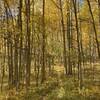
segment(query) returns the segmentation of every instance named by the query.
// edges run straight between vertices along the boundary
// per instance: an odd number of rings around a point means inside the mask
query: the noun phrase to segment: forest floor
[[[59,65],[60,66],[54,66],[54,69],[51,75],[52,76],[48,76],[46,81],[45,83],[38,86],[39,87],[33,86],[34,84],[31,85],[30,89],[26,92],[24,88],[21,92],[17,92],[14,90],[12,90],[0,93],[0,100],[100,100],[100,64],[96,63],[94,65],[94,70],[91,69],[91,67],[90,65],[89,67],[87,63],[88,68],[87,66],[85,69],[85,75],[83,77],[83,87],[80,91],[79,86],[79,84],[77,76],[77,74],[76,73],[75,77],[71,76],[67,76],[64,74],[64,70],[63,66]],[[9,98],[9,99],[6,98],[10,97]],[[77,71],[76,68],[75,70]],[[9,92],[9,96],[8,94]]]

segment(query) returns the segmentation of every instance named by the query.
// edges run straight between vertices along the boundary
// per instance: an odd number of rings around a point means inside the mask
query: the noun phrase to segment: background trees
[[[60,85],[61,75],[63,72],[63,78],[66,77],[66,78],[70,77],[78,82],[80,90],[84,88],[85,81],[87,73],[86,72],[90,65],[90,72],[92,69],[92,73],[89,75],[92,75],[94,80],[94,73],[96,69],[95,66],[95,62],[99,64],[100,50],[99,28],[100,22],[100,14],[99,10],[100,6],[99,0],[98,1],[92,0],[94,1],[86,0],[57,0],[41,0],[43,1],[37,0],[2,0],[0,3],[1,7],[0,8],[0,60],[1,65],[0,69],[1,73],[1,91],[5,86],[7,82],[10,90],[16,88],[17,91],[26,88],[26,90],[31,90],[29,89],[33,84],[39,87],[41,83],[45,84],[50,78],[54,78],[54,72],[58,73],[57,74],[56,79],[57,79],[56,86]],[[56,72],[58,68],[63,71],[62,73]],[[32,87],[33,88],[36,86]]]

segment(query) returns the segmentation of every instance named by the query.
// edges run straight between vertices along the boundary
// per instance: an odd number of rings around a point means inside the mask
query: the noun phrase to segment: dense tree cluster
[[[8,83],[8,87],[9,89],[16,88],[16,90],[20,89],[22,85],[25,85],[25,87],[28,91],[28,89],[32,83],[31,79],[32,81],[33,77],[36,84],[36,86],[43,84],[50,74],[51,76],[52,74],[53,68],[60,64],[64,66],[65,72],[66,77],[69,76],[77,78],[78,80],[79,86],[82,90],[85,71],[85,69],[87,65],[94,69],[93,63],[99,61],[100,55],[100,4],[100,0],[1,0],[0,3],[0,72],[1,92],[3,89],[3,85],[5,84],[4,79],[9,80],[5,83]]]

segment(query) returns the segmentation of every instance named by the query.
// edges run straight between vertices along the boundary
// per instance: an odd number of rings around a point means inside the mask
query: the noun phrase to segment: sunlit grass
[[[71,76],[69,77],[64,74],[64,69],[63,65],[59,65],[55,66],[54,67],[52,71],[52,73],[49,77],[49,74],[48,76],[45,83],[43,84],[39,84],[39,85],[37,88],[35,85],[31,85],[29,90],[30,91],[26,92],[25,88],[18,92],[15,89],[11,90],[7,91],[9,90],[3,90],[2,94],[0,91],[0,100],[99,100],[100,98],[100,86],[99,82],[100,84],[99,78],[100,74],[99,69],[99,64],[95,64],[96,67],[94,75],[94,79],[93,80],[92,70],[89,68],[86,69],[85,76],[83,78],[83,87],[81,91],[79,88],[77,76],[77,74],[75,74],[75,79],[72,77]],[[32,79],[33,83],[34,83],[34,78]],[[33,75],[32,77],[34,77]],[[97,79],[99,80],[96,80]]]

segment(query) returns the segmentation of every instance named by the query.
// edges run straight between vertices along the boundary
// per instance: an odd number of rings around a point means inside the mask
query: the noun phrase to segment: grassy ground
[[[89,67],[86,67],[85,72],[83,83],[83,87],[81,91],[78,86],[77,74],[74,79],[73,77],[72,79],[72,76],[66,76],[64,73],[64,68],[61,66],[55,66],[52,75],[48,77],[46,82],[38,87],[35,87],[31,86],[29,90],[29,91],[26,92],[23,88],[23,91],[17,92],[14,90],[7,91],[2,93],[0,93],[0,100],[100,100],[100,69],[99,64],[95,64],[95,66],[94,64],[95,70],[91,70],[89,66],[87,65]],[[93,74],[94,72],[94,76],[93,78]]]

